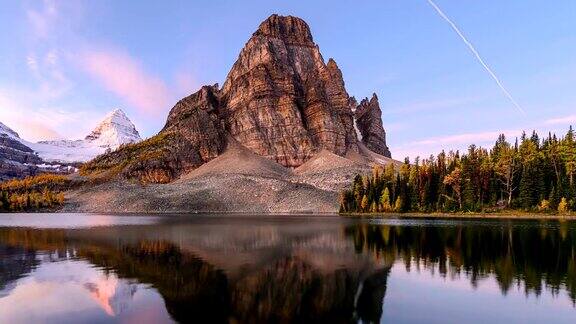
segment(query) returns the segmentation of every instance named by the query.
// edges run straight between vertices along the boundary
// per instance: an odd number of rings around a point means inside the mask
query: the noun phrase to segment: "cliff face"
[[[197,92],[179,101],[171,111],[162,133],[168,133],[173,132],[178,133],[189,143],[192,148],[188,161],[191,167],[198,166],[214,158],[220,154],[225,147],[225,134],[222,125],[222,121],[219,115],[219,111],[220,105],[218,97],[219,93],[218,84],[211,86],[204,86]]]
[[[237,141],[259,154],[272,159],[286,166],[296,167],[302,164],[320,149],[325,149],[342,156],[350,148],[354,149],[356,138],[353,134],[352,114],[347,105],[348,98],[340,70],[332,58],[326,65],[318,47],[313,41],[309,28],[300,18],[273,16],[263,22],[244,47],[228,76],[222,91],[222,101],[226,117],[225,122],[226,128]]]
[[[360,132],[362,137],[362,141],[368,148],[374,152],[387,157],[391,157],[390,151],[386,144],[386,134],[382,124],[382,114],[376,94],[373,94],[372,98],[369,101],[368,98],[363,99],[359,105],[355,108],[355,116],[358,129]]]
[[[272,15],[260,25],[241,51],[237,60],[230,71],[221,90],[217,85],[203,87],[196,93],[179,101],[170,113],[165,127],[156,137],[137,145],[138,149],[130,154],[119,152],[111,153],[118,158],[105,157],[97,159],[85,167],[86,171],[97,170],[123,164],[127,158],[134,160],[125,167],[124,174],[140,174],[154,169],[171,179],[220,155],[226,147],[228,136],[253,152],[287,167],[298,167],[323,149],[343,157],[349,151],[358,152],[358,141],[354,126],[354,114],[341,72],[335,61],[331,58],[325,63],[318,46],[314,42],[308,25],[301,18]],[[366,132],[371,147],[382,148],[378,153],[387,152],[381,120],[369,108],[370,113],[360,116],[362,130]],[[178,137],[179,146],[172,145],[174,136]],[[154,142],[154,148],[147,147],[146,142]],[[170,152],[171,157],[161,156],[164,151]],[[127,170],[135,170],[134,165],[139,165],[136,173]],[[148,162],[136,162],[145,158]]]

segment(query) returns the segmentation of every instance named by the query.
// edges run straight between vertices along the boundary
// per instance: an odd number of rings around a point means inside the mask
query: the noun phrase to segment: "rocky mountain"
[[[64,162],[71,163],[88,161],[101,154],[118,149],[122,145],[137,143],[142,140],[134,125],[121,109],[116,109],[106,115],[102,121],[93,129],[93,131],[82,140],[66,140],[44,141],[29,144],[44,160],[54,162]]]
[[[84,169],[87,173],[113,170],[122,174],[126,178],[136,178],[146,182],[169,182],[178,177],[221,155],[231,138],[252,152],[290,168],[299,167],[323,150],[341,157],[363,154],[365,146],[386,158],[390,156],[381,119],[381,113],[377,98],[356,105],[347,93],[341,70],[332,58],[325,62],[306,22],[297,17],[272,15],[261,24],[245,45],[221,88],[217,84],[203,87],[197,92],[179,101],[171,111],[165,126],[158,135],[142,143],[124,148],[101,157],[87,164]],[[362,136],[360,143],[354,125]]]
[[[36,165],[41,164],[42,160],[35,153],[32,149],[22,143],[18,134],[7,126],[0,122],[0,181],[18,177],[34,175],[38,172],[38,167]]]
[[[386,134],[382,124],[382,113],[378,101],[378,96],[374,93],[371,99],[365,98],[361,102],[354,110],[355,121],[361,136],[361,141],[365,144],[367,148],[378,154],[388,157],[392,157],[390,151],[386,144]],[[355,104],[355,99],[351,97],[351,102]]]
[[[140,142],[142,139],[134,124],[130,120],[121,109],[116,109],[108,114],[89,135],[85,137],[85,141],[93,145],[106,148],[115,149],[124,144],[128,144]]]
[[[357,140],[353,128],[353,118],[348,102],[348,95],[345,89],[341,72],[333,58],[325,63],[318,46],[314,42],[308,26],[303,20],[295,17],[283,17],[274,15],[263,22],[244,47],[228,76],[221,92],[222,111],[225,116],[225,128],[236,140],[258,154],[272,159],[285,166],[297,167],[307,161],[314,154],[324,149],[339,155],[344,155],[349,150],[356,150],[355,144]]]
[[[90,160],[99,155],[119,148],[120,146],[141,141],[138,131],[122,110],[118,109],[109,113],[84,140],[69,140],[43,141],[35,143],[24,140],[14,131],[0,122],[0,180],[19,178],[36,174],[40,172],[46,172],[69,173],[77,170],[76,166],[80,163]]]

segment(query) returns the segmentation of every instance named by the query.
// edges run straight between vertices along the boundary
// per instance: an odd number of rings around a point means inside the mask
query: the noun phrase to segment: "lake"
[[[139,216],[63,214],[0,214],[0,323],[216,323],[305,322],[472,323],[576,323],[576,221],[398,219],[352,219],[335,216],[184,215]]]

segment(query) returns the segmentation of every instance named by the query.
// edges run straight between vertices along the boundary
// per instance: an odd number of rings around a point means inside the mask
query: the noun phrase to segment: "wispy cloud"
[[[549,119],[544,122],[545,125],[572,125],[576,124],[576,114],[572,115]]]
[[[83,68],[96,80],[109,91],[113,92],[129,104],[147,113],[155,114],[164,111],[169,108],[172,102],[170,93],[166,85],[163,80],[149,73],[140,61],[123,51],[116,49],[97,49],[84,52],[80,60]]]
[[[26,105],[22,104],[21,100],[16,100],[9,95],[9,91],[1,90],[0,88],[0,120],[9,127],[19,133],[21,137],[32,140],[49,139],[55,139],[61,137],[46,121],[42,122],[37,118],[35,113]]]
[[[33,141],[68,138],[79,138],[88,133],[92,125],[86,121],[98,120],[101,116],[88,110],[79,110],[71,111],[52,106],[46,105],[46,102],[36,97],[31,92],[16,89],[0,88],[0,120],[9,127],[19,133],[21,137],[27,140]]]
[[[466,150],[469,145],[473,144],[486,147],[494,143],[500,134],[505,134],[507,138],[512,139],[518,137],[522,134],[522,130],[512,129],[510,130],[475,132],[447,135],[427,138],[400,144],[391,148],[394,159],[402,159],[406,157],[413,159],[418,156],[425,157],[438,154],[442,150],[447,151]]]
[[[475,144],[484,143],[488,141],[495,141],[500,134],[504,134],[509,137],[517,136],[521,134],[521,131],[517,130],[505,130],[501,131],[494,131],[471,133],[466,133],[446,136],[434,137],[422,140],[412,142],[410,145],[446,145],[469,144]]]
[[[41,39],[49,37],[51,33],[58,18],[59,14],[58,8],[54,0],[44,0],[39,8],[28,8],[26,11],[26,15],[34,33],[34,36]]]
[[[201,84],[193,77],[193,73],[184,70],[177,73],[175,77],[175,83],[176,95],[178,98],[190,95],[195,91],[200,88]]]
[[[436,155],[442,150],[448,151],[451,150],[466,150],[469,145],[473,144],[489,148],[497,139],[500,134],[504,134],[510,142],[521,136],[523,132],[530,133],[534,130],[541,136],[545,136],[550,132],[561,136],[565,133],[570,125],[576,124],[576,115],[570,115],[550,119],[535,123],[530,124],[520,128],[514,129],[498,130],[475,132],[470,132],[425,138],[398,144],[391,147],[394,158],[398,159],[402,159],[407,156],[413,159],[417,156],[423,157],[427,157],[431,154]]]
[[[37,89],[36,96],[48,99],[55,99],[67,95],[74,87],[74,83],[65,74],[60,64],[60,59],[58,51],[55,49],[51,49],[46,51],[43,55],[37,55],[33,52],[28,54],[26,58],[26,63],[36,82]]]

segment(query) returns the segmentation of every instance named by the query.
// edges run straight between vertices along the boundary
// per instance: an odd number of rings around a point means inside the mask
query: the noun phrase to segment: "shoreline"
[[[360,218],[387,219],[385,218],[417,218],[440,219],[477,219],[528,220],[576,220],[576,214],[559,215],[557,214],[544,214],[521,212],[491,213],[422,213],[413,212],[411,213],[340,213],[339,215],[343,217]]]
[[[0,212],[0,215],[29,214],[72,214],[95,215],[111,215],[134,216],[164,216],[168,215],[179,216],[217,216],[219,215],[224,217],[237,215],[242,216],[303,216],[307,218],[312,217],[335,217],[364,219],[472,219],[481,219],[522,220],[576,220],[576,213],[563,215],[553,214],[544,214],[521,212],[489,213],[419,213],[415,212],[409,213],[348,213],[326,212],[260,212],[238,211],[168,211],[140,212],[80,212],[56,210],[51,211],[30,211],[8,212]]]

